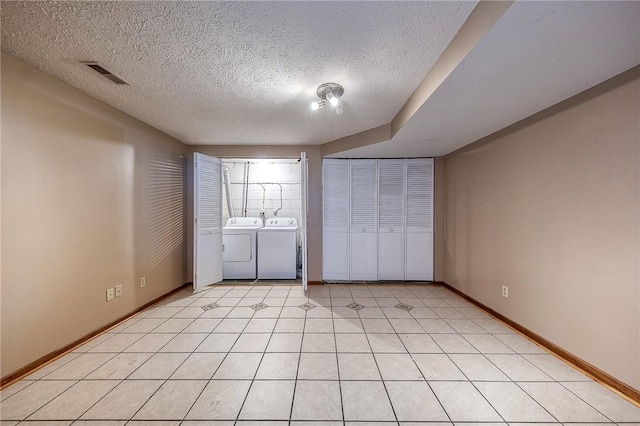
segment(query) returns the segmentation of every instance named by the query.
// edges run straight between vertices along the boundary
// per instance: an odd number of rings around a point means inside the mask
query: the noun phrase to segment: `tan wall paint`
[[[219,145],[217,146],[190,146],[190,154],[197,152],[208,155],[223,158],[299,158],[302,151],[307,153],[309,169],[308,173],[309,181],[308,185],[309,193],[308,232],[308,280],[313,281],[322,281],[322,169],[320,151],[320,146],[268,146],[234,145],[225,146]],[[189,237],[193,231],[189,228]],[[191,207],[192,200],[188,203]]]
[[[184,158],[188,151],[186,145],[50,76],[18,59],[2,53],[2,237],[1,373],[3,377],[44,356],[125,315],[138,307],[186,282],[186,241],[168,241],[171,235],[180,234],[184,240],[184,214],[162,210],[162,203],[150,199],[151,190],[161,197],[184,198]],[[176,228],[173,233],[167,231],[158,238],[148,230],[154,223],[153,214],[160,211]],[[168,166],[177,168],[177,189],[170,191],[161,188],[158,174]],[[123,284],[123,296],[107,303],[105,289]],[[146,275],[146,288],[138,288],[138,276]]]
[[[494,135],[445,157],[445,281],[451,285],[633,387],[640,390],[640,67],[632,70]],[[501,285],[509,285],[509,299],[500,296]]]

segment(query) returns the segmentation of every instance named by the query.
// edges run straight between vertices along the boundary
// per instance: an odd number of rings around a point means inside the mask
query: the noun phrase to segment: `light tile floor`
[[[464,423],[505,424],[611,423],[640,425],[640,409],[585,376],[446,289],[431,285],[340,285],[312,286],[307,298],[298,286],[282,285],[256,286],[217,286],[196,294],[186,290],[126,321],[0,392],[2,426],[39,421],[48,425],[175,425],[327,425],[448,425]]]

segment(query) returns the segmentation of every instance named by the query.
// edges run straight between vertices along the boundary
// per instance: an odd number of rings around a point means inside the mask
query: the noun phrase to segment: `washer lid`
[[[230,229],[239,228],[246,228],[257,229],[263,227],[263,223],[261,218],[257,217],[237,217],[228,219],[225,228],[232,228]]]

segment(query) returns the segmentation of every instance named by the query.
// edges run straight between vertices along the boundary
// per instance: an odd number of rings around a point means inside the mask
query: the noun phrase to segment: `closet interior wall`
[[[235,217],[260,217],[263,211],[265,218],[278,217],[292,217],[300,221],[300,165],[298,160],[292,159],[275,159],[271,160],[245,159],[223,159],[223,167],[227,169],[230,180],[230,192]],[[225,222],[230,217],[227,200],[226,191],[223,197],[223,218]]]

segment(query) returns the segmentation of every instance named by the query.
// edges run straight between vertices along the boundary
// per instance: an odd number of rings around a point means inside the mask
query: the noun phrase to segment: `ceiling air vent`
[[[122,85],[130,85],[125,81],[117,76],[106,69],[98,63],[94,61],[80,61],[80,63],[86,65],[95,71],[117,84]]]

